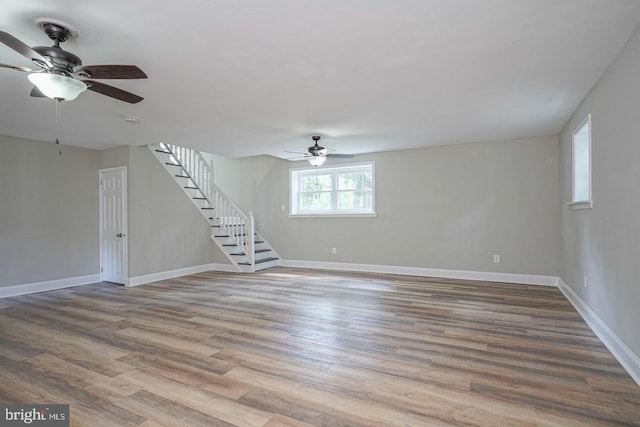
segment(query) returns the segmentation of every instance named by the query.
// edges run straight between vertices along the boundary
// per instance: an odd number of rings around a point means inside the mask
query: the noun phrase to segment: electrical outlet
[[[331,251],[333,255],[337,254],[337,249],[336,247],[332,247],[332,250]]]
[[[588,286],[588,278],[586,274],[584,277],[584,288],[587,288]]]
[[[285,204],[282,204],[281,207],[281,211],[284,212],[286,211],[286,207]]]
[[[494,254],[493,257],[493,262],[496,263],[500,263],[501,261],[500,255],[498,254]]]

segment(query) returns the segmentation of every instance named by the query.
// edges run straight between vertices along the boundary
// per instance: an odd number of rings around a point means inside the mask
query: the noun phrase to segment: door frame
[[[127,166],[122,166],[120,167],[116,167],[99,169],[98,173],[99,183],[99,254],[100,276],[100,280],[103,281],[103,230],[103,203],[102,199],[103,191],[103,187],[102,182],[104,173],[116,171],[123,171],[123,183],[122,187],[123,193],[123,227],[125,236],[124,237],[125,241],[123,245],[123,285],[128,286],[129,282],[128,269],[128,211],[127,178]]]

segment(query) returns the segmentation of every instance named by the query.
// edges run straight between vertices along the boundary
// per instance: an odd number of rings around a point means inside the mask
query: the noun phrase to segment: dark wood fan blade
[[[325,156],[329,158],[352,158],[355,156],[350,154],[344,154],[330,153],[325,155]]]
[[[42,97],[46,98],[46,96],[42,93],[38,87],[34,86],[31,91],[30,96],[33,97]]]
[[[134,104],[139,102],[145,99],[139,96],[115,87],[98,82],[90,80],[83,80],[87,84],[89,90],[105,95],[122,101]]]
[[[6,68],[13,69],[17,71],[26,72],[32,72],[33,70],[26,67],[19,66],[8,64],[0,63],[0,68]]]
[[[52,66],[50,62],[40,54],[24,43],[10,34],[0,30],[0,41],[7,46],[28,59],[33,61],[37,64],[44,67]]]
[[[88,74],[90,78],[95,79],[144,79],[148,77],[141,69],[134,65],[90,65],[86,66],[79,66],[74,68],[74,73],[84,73]]]

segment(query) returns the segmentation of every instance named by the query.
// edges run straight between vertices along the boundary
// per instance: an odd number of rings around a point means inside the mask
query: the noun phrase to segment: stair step
[[[271,251],[271,249],[257,249],[253,252],[256,253],[262,253]],[[246,254],[244,253],[233,253],[229,255],[236,256],[246,256]]]
[[[258,260],[255,261],[255,264],[259,264],[271,261],[274,261],[280,259],[276,257],[268,257],[270,258],[266,258]],[[237,263],[240,265],[251,265],[250,263],[244,262],[242,263]]]
[[[228,247],[239,246],[235,243],[230,243],[228,244],[224,244],[221,246],[230,246]],[[253,242],[256,244],[260,244],[265,242],[263,241],[261,241],[257,240]]]
[[[204,197],[192,197],[192,199],[197,200],[208,200]]]
[[[211,207],[203,207],[200,209],[205,210],[212,210],[215,208]]]
[[[199,187],[193,186],[185,186],[182,188],[188,189],[192,189],[199,190]]]
[[[175,177],[184,178],[189,178],[191,177],[187,175],[177,174],[179,175],[174,175]]]
[[[161,153],[168,154],[172,154],[171,152],[157,149],[154,151]]]
[[[181,167],[182,165],[174,163],[169,162],[165,162],[165,165],[176,166]]]

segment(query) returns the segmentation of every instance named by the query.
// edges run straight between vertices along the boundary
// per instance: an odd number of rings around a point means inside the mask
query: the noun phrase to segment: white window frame
[[[572,133],[572,150],[571,154],[572,170],[572,177],[571,202],[568,204],[571,209],[590,209],[593,207],[592,196],[592,127],[591,114],[589,113],[574,129]],[[581,132],[585,125],[588,125],[588,166],[588,198],[578,200],[576,197],[576,177],[577,173],[576,162],[576,146],[577,142],[576,135]]]
[[[375,204],[375,162],[359,162],[326,167],[298,168],[290,169],[289,174],[289,218],[330,217],[376,217]],[[361,168],[364,166],[370,166],[372,174],[372,205],[371,210],[354,209],[356,210],[337,209],[337,194],[338,192],[336,178],[338,172],[353,169]],[[331,173],[334,181],[332,188],[332,200],[333,210],[329,211],[312,211],[301,213],[298,210],[298,197],[299,193],[298,189],[299,181],[299,177],[303,175],[326,174],[327,172]]]

